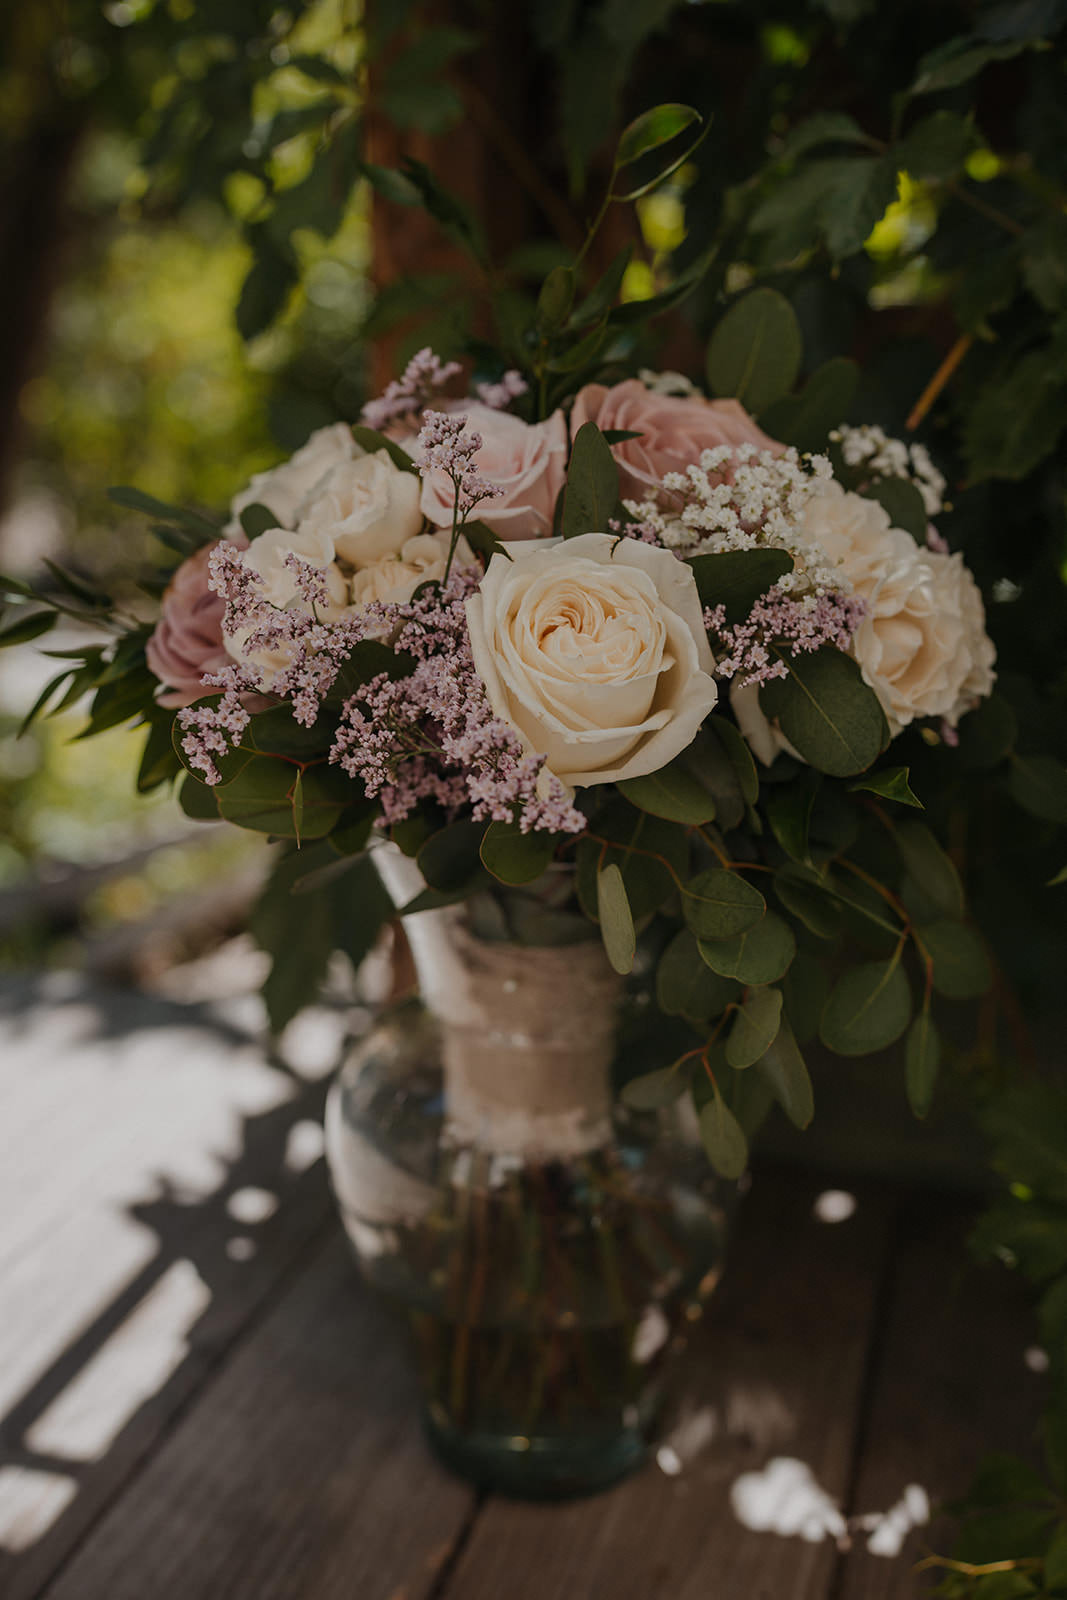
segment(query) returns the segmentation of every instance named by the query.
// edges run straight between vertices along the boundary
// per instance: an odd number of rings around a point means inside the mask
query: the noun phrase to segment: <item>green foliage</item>
[[[724,606],[727,624],[734,624],[746,619],[754,605],[778,579],[793,569],[793,559],[786,551],[774,549],[755,549],[698,555],[689,561],[702,604],[707,607]]]
[[[735,872],[716,867],[699,873],[682,886],[682,901],[684,917],[691,932],[700,940],[731,939],[746,932],[757,924],[765,914],[766,904],[760,892]]]
[[[754,986],[748,990],[743,1003],[737,1013],[726,1043],[726,1058],[729,1065],[738,1070],[747,1068],[760,1059],[771,1046],[777,1036],[781,1021],[783,997],[781,991],[772,987]]]
[[[823,1010],[820,1026],[821,1041],[837,1054],[848,1056],[869,1054],[893,1044],[907,1027],[911,1014],[911,991],[899,959],[895,957],[887,961],[863,963],[849,970],[838,980]]]
[[[812,372],[800,393],[784,395],[762,411],[761,423],[770,435],[802,451],[825,452],[831,432],[850,419],[855,395],[859,384],[860,372],[855,362],[844,357],[834,357]]]
[[[614,515],[619,496],[618,471],[611,449],[597,425],[590,421],[583,424],[576,434],[571,452],[564,492],[561,531],[565,539],[589,532],[606,532],[609,518]]]
[[[342,949],[357,968],[369,952],[386,921],[393,915],[393,906],[368,857],[357,859],[343,877],[328,878],[310,892],[305,888],[311,873],[335,860],[324,844],[313,851],[280,850],[272,873],[251,915],[249,928],[259,944],[272,958],[272,966],[263,991],[272,1032],[278,1033],[313,998],[324,977],[333,950]],[[293,938],[293,923],[299,916],[301,937]]]
[[[748,1163],[748,1147],[744,1132],[735,1114],[726,1104],[717,1088],[700,1113],[699,1124],[704,1147],[712,1166],[721,1177],[731,1180],[740,1178]]]
[[[621,870],[615,862],[609,862],[597,871],[597,914],[606,953],[616,971],[624,975],[632,970],[636,947],[636,938],[633,919]]]
[[[760,688],[760,703],[767,715],[777,720],[788,739],[813,767],[832,776],[849,777],[866,770],[888,744],[889,736],[882,708],[872,690],[864,683],[856,663],[839,651],[827,648],[810,655],[792,656],[775,646],[775,651],[787,667],[787,677],[770,680]]]
[[[766,984],[778,981],[788,970],[796,953],[796,939],[789,924],[770,910],[753,927],[731,939],[699,941],[699,954],[710,969],[726,978],[733,978],[744,984]]]
[[[704,949],[688,929],[681,929],[674,937],[663,952],[656,970],[656,998],[660,1009],[667,1014],[683,1017],[697,1026],[703,1026],[721,1014],[736,998],[739,992],[737,985],[714,971],[704,957]]]
[[[784,1015],[778,1033],[756,1062],[757,1070],[763,1075],[775,1098],[791,1122],[801,1130],[808,1126],[814,1114],[814,1097],[812,1083],[792,1029]]]
[[[713,821],[716,813],[715,801],[702,783],[679,763],[675,762],[652,774],[618,782],[619,791],[632,805],[659,817],[693,826]]]
[[[909,1102],[916,1116],[921,1119],[927,1115],[931,1105],[941,1064],[941,1043],[940,1036],[928,1010],[923,1010],[912,1022],[908,1030],[906,1046],[906,1088]]]
[[[483,866],[503,883],[517,885],[534,881],[546,871],[554,857],[560,839],[543,831],[522,832],[517,823],[495,821],[489,824],[480,843],[479,852]]]
[[[799,324],[789,302],[775,290],[763,288],[749,292],[729,310],[715,328],[707,356],[707,377],[713,393],[738,399],[751,413],[759,414],[791,390],[801,367],[802,337]]]

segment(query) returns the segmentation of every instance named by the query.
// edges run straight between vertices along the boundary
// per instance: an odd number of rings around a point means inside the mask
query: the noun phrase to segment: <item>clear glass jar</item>
[[[407,918],[423,998],[394,1008],[345,1063],[331,1092],[327,1114],[327,1155],[342,1217],[367,1279],[403,1309],[412,1330],[430,1441],[448,1465],[483,1486],[525,1496],[552,1497],[587,1492],[612,1482],[643,1460],[661,1398],[666,1367],[717,1281],[722,1261],[727,1187],[715,1181],[681,1109],[639,1114],[618,1105],[610,1091],[618,1013],[619,988],[598,941],[546,948],[478,940],[458,909]],[[385,858],[383,875],[399,903],[409,898],[403,864]]]

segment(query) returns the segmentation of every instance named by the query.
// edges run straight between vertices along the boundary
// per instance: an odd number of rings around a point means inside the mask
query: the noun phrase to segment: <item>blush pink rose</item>
[[[635,378],[610,386],[589,383],[577,393],[571,416],[572,437],[585,422],[593,420],[602,431],[623,430],[638,432],[641,436],[612,446],[620,471],[621,494],[624,498],[642,499],[655,490],[666,473],[683,470],[698,462],[702,451],[725,445],[734,447],[745,444],[779,453],[784,447],[764,433],[735,399],[709,401],[655,393]]]
[[[473,514],[503,540],[523,540],[551,536],[555,505],[564,480],[568,447],[567,427],[563,414],[558,410],[542,423],[530,424],[511,414],[495,410],[476,400],[448,401],[446,409],[466,413],[470,428],[482,436],[482,446],[474,460],[478,472],[504,490],[500,496],[480,503]],[[423,512],[434,526],[451,528],[453,508],[453,485],[442,471],[434,471],[424,477],[421,506]]]
[[[225,603],[210,588],[208,582],[208,560],[213,546],[206,546],[187,559],[176,571],[163,596],[160,619],[146,646],[147,666],[166,688],[157,698],[160,704],[169,707],[184,707],[211,691],[202,686],[202,675],[225,667],[230,659],[223,643],[222,624]]]

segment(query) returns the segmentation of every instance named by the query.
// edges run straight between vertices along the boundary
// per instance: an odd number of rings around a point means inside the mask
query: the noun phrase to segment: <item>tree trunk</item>
[[[33,373],[43,347],[51,298],[61,265],[67,225],[66,194],[83,127],[66,119],[66,107],[49,106],[18,139],[7,146],[0,176],[0,282],[4,285],[5,307],[0,323],[0,509],[11,494],[14,467],[22,442],[21,391]]]

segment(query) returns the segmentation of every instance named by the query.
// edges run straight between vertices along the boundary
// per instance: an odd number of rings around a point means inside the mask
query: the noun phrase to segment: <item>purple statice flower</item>
[[[739,678],[742,687],[786,676],[786,665],[770,653],[772,643],[786,646],[791,654],[811,653],[829,644],[846,652],[866,612],[866,602],[858,595],[834,592],[797,599],[772,589],[756,602],[744,623],[728,624],[724,605],[706,608],[703,619],[716,648],[715,676],[725,679]]]
[[[940,554],[950,554],[950,548],[946,539],[937,529],[932,522],[928,522],[926,530],[926,544],[929,549]]]
[[[242,700],[240,670],[235,664],[205,678],[205,685],[224,688],[221,700],[213,707],[191,705],[179,710],[178,720],[183,732],[182,745],[191,765],[202,774],[206,782],[212,786],[221,782],[221,773],[214,760],[215,756],[224,756],[237,747],[248,725],[250,714]]]
[[[477,505],[486,499],[498,497],[504,492],[501,488],[477,472],[473,461],[483,442],[481,435],[467,427],[468,417],[464,414],[426,411],[418,438],[420,455],[416,457],[416,464],[423,475],[432,470],[442,470],[452,481],[455,491],[454,527],[461,525]]]
[[[528,384],[517,369],[508,369],[496,383],[480,383],[476,385],[476,392],[479,399],[488,407],[495,410],[505,410],[513,400],[528,392]]]
[[[318,619],[314,608],[329,601],[322,572],[292,552],[285,561],[295,577],[302,602],[282,609],[265,600],[259,575],[242,561],[240,548],[220,543],[209,561],[210,585],[224,601],[223,633],[232,638],[241,635],[241,657],[202,679],[205,689],[222,690],[222,698],[215,707],[193,706],[179,712],[183,748],[191,764],[213,786],[222,780],[214,758],[237,746],[249,722],[248,702],[266,695],[289,701],[295,721],[307,727],[314,725],[321,708],[354,644],[368,637],[371,625],[366,612],[347,616],[326,624]]]
[[[367,403],[362,409],[362,419],[367,426],[380,430],[392,421],[416,417],[436,395],[440,394],[450,380],[462,371],[458,362],[442,363],[430,347],[424,347],[412,357],[400,378],[391,382],[381,396]]]
[[[380,801],[386,822],[402,821],[423,799],[433,800],[451,816],[469,804],[475,820],[518,820],[522,831],[582,832],[586,824],[557,778],[545,772],[544,758],[527,752],[514,730],[494,713],[472,657],[464,604],[479,582],[480,570],[470,567],[456,572],[442,587],[404,605],[381,605],[397,648],[415,661],[411,673],[398,679],[382,674],[358,689],[346,703],[330,757]]]

